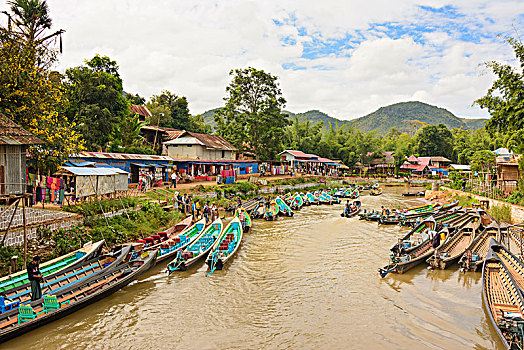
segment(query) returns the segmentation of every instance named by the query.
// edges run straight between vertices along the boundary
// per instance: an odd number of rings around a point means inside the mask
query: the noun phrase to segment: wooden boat
[[[324,192],[319,192],[315,193],[315,195],[319,200],[320,203],[323,204],[332,204],[333,202],[328,194]]]
[[[218,218],[206,228],[198,238],[183,251],[178,251],[175,257],[168,265],[168,270],[169,274],[175,271],[185,271],[199,260],[207,255],[222,232],[223,224],[221,219]]]
[[[304,205],[308,206],[312,204],[311,203],[308,198],[306,194],[302,193],[300,193],[300,195],[302,198]]]
[[[466,250],[466,251],[459,260],[459,265],[463,271],[477,271],[477,269],[483,265],[485,258],[489,251],[489,246],[491,239],[495,239],[498,241],[501,239],[500,228],[499,224],[495,221],[494,221],[480,233]]]
[[[361,208],[361,201],[357,200],[353,202],[355,204],[355,208],[354,209],[349,211],[349,212],[344,211],[341,215],[343,217],[348,217],[346,218],[352,217],[356,215],[360,212]]]
[[[254,209],[252,214],[253,218],[264,218],[264,215],[266,211],[266,207],[265,200],[260,200],[257,205]]]
[[[169,243],[169,241],[174,239],[185,230],[191,226],[193,219],[192,215],[189,216],[175,225],[169,228],[164,231],[159,232],[155,235],[152,235],[141,240],[138,240],[137,243],[143,243],[145,247],[150,250],[153,249],[160,249],[160,246],[165,242]]]
[[[414,197],[418,196],[422,197],[425,196],[425,191],[421,191],[417,192],[412,192],[402,193],[402,196],[410,197]]]
[[[405,217],[401,214],[394,212],[393,214],[385,215],[381,215],[378,220],[379,224],[384,225],[395,225],[400,224],[400,223],[404,218]]]
[[[384,267],[378,270],[381,277],[385,277],[390,272],[401,274],[425,261],[428,257],[432,255],[435,249],[433,239],[434,235],[440,235],[444,234],[447,238],[453,235],[445,228],[439,232],[433,231],[432,235],[428,235],[424,241],[416,246],[417,247],[408,253],[402,254],[398,254],[394,253],[390,255],[390,263]]]
[[[266,211],[264,215],[264,219],[268,221],[272,221],[277,219],[277,216],[279,212],[279,208],[275,200],[272,200],[266,207]]]
[[[482,295],[484,307],[488,314],[492,324],[500,338],[506,349],[524,349],[523,341],[524,311],[524,298],[511,274],[501,261],[499,255],[492,249],[490,249],[483,265],[482,274]],[[493,240],[491,246],[494,247],[499,244]]]
[[[155,264],[157,252],[153,250],[144,252],[138,257],[120,265],[106,273],[97,276],[82,283],[78,283],[64,289],[52,296],[35,301],[0,315],[0,343],[4,342],[55,320],[59,319],[114,293],[138,278]]]
[[[359,197],[360,195],[360,193],[358,189],[356,189],[358,188],[354,189],[352,193],[350,194],[349,198],[355,199]]]
[[[458,205],[459,201],[457,200],[450,202],[440,205],[439,210],[447,210],[452,208]]]
[[[304,204],[302,197],[298,194],[296,194],[292,201],[291,205],[291,209],[293,210],[297,210],[301,208]]]
[[[344,198],[345,189],[340,189],[336,191],[333,195],[337,197],[341,197]]]
[[[375,188],[371,190],[370,195],[373,196],[377,196],[382,194],[383,192],[382,188]]]
[[[174,256],[179,250],[183,250],[197,238],[204,229],[206,222],[205,218],[203,218],[179,234],[172,238],[166,241],[162,242],[159,246],[155,244],[145,248],[148,250],[154,249],[157,251],[157,255],[156,262],[158,263],[166,260]],[[142,244],[145,240],[146,244],[150,242],[151,237],[148,237],[143,240],[136,241]],[[150,248],[151,246],[158,247],[158,249]]]
[[[240,246],[242,240],[243,234],[242,226],[238,218],[233,218],[213,245],[209,254],[206,260],[206,263],[211,271],[207,274],[212,274],[215,270],[222,270],[228,260],[233,256]]]
[[[243,229],[245,233],[249,232],[250,228],[251,228],[252,224],[251,218],[248,212],[241,206],[235,210],[234,216],[239,218],[241,222]]]
[[[468,220],[460,226],[454,235],[453,238],[446,241],[437,249],[435,251],[433,255],[427,259],[427,263],[433,268],[444,269],[459,259],[471,245],[475,238],[481,225],[479,214],[469,216]]]
[[[76,266],[83,263],[85,261],[95,257],[99,256],[103,247],[105,242],[103,239],[95,243],[90,242],[83,245],[83,247],[75,251],[40,264],[40,270],[44,277],[45,278],[50,275],[57,273],[72,266]],[[4,277],[0,278],[0,292],[30,283],[29,282],[27,270],[22,270]]]
[[[508,249],[501,244],[498,244],[498,242],[492,238],[490,241],[490,247],[497,255],[501,262],[506,268],[517,285],[522,293],[524,292],[524,262],[516,256]]]
[[[315,196],[310,192],[309,192],[306,194],[308,199],[311,204],[315,204],[318,205],[320,204],[319,199],[319,198]]]
[[[294,215],[294,213],[288,205],[279,197],[278,196],[275,200],[275,203],[278,205],[279,213],[283,213],[282,214],[290,217]]]
[[[44,281],[41,285],[42,291],[48,294],[55,294],[57,291],[77,283],[80,283],[85,280],[103,272],[108,269],[120,264],[129,254],[131,249],[131,245],[124,245],[116,248],[108,254],[100,255],[73,265],[67,268],[46,276]],[[30,281],[26,283],[12,288],[3,287],[0,291],[0,314],[31,300],[31,288]]]
[[[403,237],[399,239],[397,243],[389,250],[397,254],[404,254],[409,253],[425,242],[426,242],[431,232],[436,230],[436,221],[432,218],[428,218],[419,224]]]
[[[363,214],[359,214],[359,219],[361,220],[372,221],[376,221],[380,220],[381,213],[377,211],[373,211],[367,212],[365,208]]]

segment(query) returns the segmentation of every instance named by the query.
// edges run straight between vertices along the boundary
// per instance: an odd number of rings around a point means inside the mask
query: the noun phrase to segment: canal
[[[136,282],[105,299],[75,313],[4,344],[1,348],[16,349],[192,349],[196,348],[269,349],[309,349],[325,347],[336,349],[485,349],[502,348],[482,306],[480,273],[460,273],[455,265],[445,271],[429,271],[422,265],[402,275],[390,275],[381,280],[376,270],[387,263],[389,248],[408,229],[395,226],[379,227],[376,222],[367,222],[341,217],[342,204],[330,206],[306,207],[297,212],[293,218],[280,218],[275,222],[255,221],[251,232],[244,236],[243,245],[229,266],[206,277],[206,267],[202,262],[188,271],[167,276],[165,263],[155,267]],[[405,207],[422,203],[422,199],[405,199],[399,195],[405,188],[386,187],[383,196],[361,196],[363,208]]]

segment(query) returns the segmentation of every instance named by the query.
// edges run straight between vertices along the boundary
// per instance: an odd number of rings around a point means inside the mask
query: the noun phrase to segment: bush
[[[521,192],[519,191],[515,191],[505,200],[508,202],[513,204],[517,204],[517,205],[521,204],[523,200],[523,196]]]
[[[501,222],[505,222],[511,224],[513,223],[511,211],[511,206],[506,204],[502,204],[504,205],[496,205],[489,209],[488,211],[490,215],[494,217],[497,221]]]

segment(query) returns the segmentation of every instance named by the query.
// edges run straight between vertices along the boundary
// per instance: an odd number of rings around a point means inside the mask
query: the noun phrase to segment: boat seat
[[[18,320],[18,324],[20,324],[27,321],[35,319],[35,318],[44,313],[44,311],[38,312],[40,313],[35,313],[33,309],[30,305],[20,305],[19,308]]]
[[[12,310],[20,305],[20,301],[16,301],[9,303],[5,304],[6,299],[2,296],[0,296],[0,313],[4,313],[4,312]]]
[[[60,304],[56,296],[57,295],[44,295],[43,299],[43,303],[44,311],[47,315],[48,312],[57,310],[64,305],[69,304],[70,304],[70,301],[68,300]]]

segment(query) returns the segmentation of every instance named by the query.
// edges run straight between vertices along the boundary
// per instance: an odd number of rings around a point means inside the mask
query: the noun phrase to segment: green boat
[[[266,208],[266,211],[264,215],[264,219],[268,221],[272,221],[277,219],[277,216],[279,212],[279,208],[275,200],[272,200]]]
[[[234,216],[239,218],[242,224],[243,230],[246,234],[250,230],[252,223],[251,218],[249,214],[243,206],[241,206],[235,210]],[[241,213],[243,217],[241,220]]]
[[[216,270],[222,270],[228,260],[233,256],[240,246],[242,240],[243,234],[242,226],[238,218],[235,217],[228,225],[213,245],[209,254],[206,260],[206,263],[211,271],[207,275],[211,274]]]
[[[169,274],[175,271],[185,271],[200,259],[207,255],[212,248],[213,245],[222,232],[223,224],[221,219],[218,218],[205,229],[199,237],[183,251],[179,251],[176,256],[168,265],[168,270]]]
[[[294,213],[288,205],[279,197],[278,196],[275,200],[276,204],[278,205],[279,211],[282,214],[290,217],[294,215]]]
[[[293,210],[297,210],[301,208],[304,204],[303,200],[301,196],[302,195],[297,194],[296,195],[292,201],[291,203],[291,207]]]
[[[303,201],[303,204],[307,206],[311,205],[311,203],[308,198],[306,194],[302,193],[300,195]]]
[[[59,257],[41,264],[40,265],[40,270],[44,277],[61,271],[69,267],[74,266],[99,255],[104,243],[104,239],[95,243],[88,242],[81,248],[75,251]],[[27,270],[23,270],[0,279],[0,294],[9,290],[29,283],[27,272]]]

